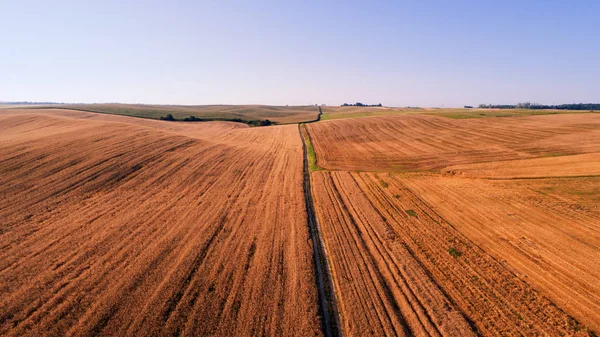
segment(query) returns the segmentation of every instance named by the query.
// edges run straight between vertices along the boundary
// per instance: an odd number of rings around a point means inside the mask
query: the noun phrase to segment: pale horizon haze
[[[0,55],[0,101],[43,101],[96,103],[109,102],[159,104],[260,104],[285,105],[361,103],[394,106],[451,107],[486,103],[511,104],[528,101],[546,104],[590,102],[600,103],[600,20],[600,1],[379,1],[373,2],[283,1],[17,1],[0,1],[0,41],[3,49]]]

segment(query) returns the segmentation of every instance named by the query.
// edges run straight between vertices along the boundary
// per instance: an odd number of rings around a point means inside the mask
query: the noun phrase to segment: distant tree
[[[570,104],[550,105],[546,105],[535,103],[526,102],[524,103],[519,103],[516,105],[499,105],[485,104],[481,104],[477,107],[482,108],[509,109],[513,109],[517,108],[522,109],[547,109],[570,110],[590,110],[594,111],[596,110],[600,110],[600,103],[578,103]]]
[[[171,115],[173,114],[168,114],[166,116],[162,116],[161,115],[160,120],[172,121],[175,121],[175,118]]]
[[[521,109],[530,109],[532,105],[530,102],[526,102],[522,103],[518,103],[516,106],[516,108]]]
[[[370,105],[361,103],[362,102],[357,102],[354,104],[343,103],[341,106],[345,107],[350,106],[369,107],[382,107],[382,103]],[[322,105],[325,106],[325,104]]]

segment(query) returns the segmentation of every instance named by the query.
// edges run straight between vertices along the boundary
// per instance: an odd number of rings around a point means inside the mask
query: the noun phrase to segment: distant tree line
[[[158,119],[166,121],[178,121],[191,122],[214,121],[225,121],[243,123],[247,124],[251,126],[269,126],[275,124],[268,119],[262,120],[245,120],[237,118],[230,119],[226,118],[198,118],[194,116],[186,117],[182,119],[177,119],[171,114],[167,114],[166,116],[162,116]]]
[[[359,102],[354,103],[356,104],[351,104],[345,103],[340,106],[351,106],[368,107],[382,107],[382,103],[370,105],[361,103]]]
[[[482,108],[507,109],[546,109],[569,110],[600,110],[600,103],[577,103],[569,104],[551,105],[547,105],[535,103],[526,102],[524,103],[519,103],[515,105],[501,105],[485,104],[481,104],[477,107]]]

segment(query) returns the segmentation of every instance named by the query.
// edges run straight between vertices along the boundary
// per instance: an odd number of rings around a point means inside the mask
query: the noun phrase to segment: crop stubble
[[[600,115],[584,115],[523,117],[490,119],[485,124],[477,120],[453,120],[432,116],[385,116],[321,122],[309,125],[319,165],[330,171],[313,173],[316,208],[331,261],[333,277],[345,330],[350,335],[464,335],[472,333],[487,335],[586,335],[599,328],[600,289],[596,286],[600,273],[600,211],[597,204],[598,160],[600,149]]]
[[[9,336],[34,335],[320,335],[312,255],[302,191],[302,146],[295,126],[248,128],[232,123],[165,123],[63,110],[59,111],[0,113],[0,248],[0,334]]]
[[[325,121],[308,125],[317,154],[319,165],[325,169],[353,171],[389,171],[436,170],[453,165],[532,158],[547,156],[568,155],[600,152],[600,114],[574,114],[572,115],[551,115],[508,118],[489,118],[458,120],[438,116],[420,115],[407,115],[372,117]]]

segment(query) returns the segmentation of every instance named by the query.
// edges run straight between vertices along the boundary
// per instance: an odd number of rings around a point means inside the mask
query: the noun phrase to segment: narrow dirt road
[[[314,254],[320,311],[322,316],[322,326],[324,335],[328,337],[343,336],[340,328],[340,320],[335,299],[335,294],[326,252],[325,246],[321,236],[318,222],[315,214],[310,181],[310,176],[308,156],[308,150],[306,145],[305,136],[302,131],[302,124],[297,125],[303,144],[303,176],[304,182],[303,182],[308,222],[313,246]]]

